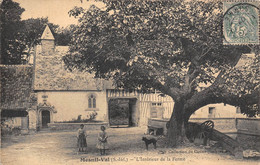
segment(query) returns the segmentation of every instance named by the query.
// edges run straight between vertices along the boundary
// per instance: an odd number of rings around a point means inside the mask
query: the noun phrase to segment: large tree
[[[72,24],[67,26],[68,27],[60,27],[59,25],[49,22],[48,17],[44,18],[33,18],[27,19],[22,21],[22,28],[20,28],[20,32],[23,37],[24,43],[30,47],[32,46],[40,43],[40,39],[43,32],[47,24],[49,26],[54,36],[55,40],[55,44],[58,45],[66,46],[70,43],[75,25]]]
[[[55,37],[56,44],[58,45],[65,46],[69,46],[67,45],[71,44],[72,37],[73,33],[74,30],[76,25],[72,24],[64,28],[64,27],[58,29],[54,37]]]
[[[21,28],[21,15],[24,11],[24,9],[20,7],[19,3],[14,2],[11,0],[3,0],[1,4],[0,5],[0,15],[1,19],[0,21],[1,25],[0,29],[1,35],[1,63],[7,64],[11,64],[20,63],[21,56],[22,52],[25,47],[24,46],[20,41],[21,35],[20,37],[19,30],[20,26]]]
[[[44,18],[32,18],[25,20],[22,21],[22,25],[19,31],[21,36],[22,42],[27,47],[26,51],[23,52],[29,54],[31,53],[30,52],[34,46],[40,43],[41,39],[40,39],[43,32],[47,24],[49,26],[54,36],[55,40],[55,44],[58,45],[66,46],[69,45],[70,42],[72,37],[73,31],[72,33],[74,25],[70,25],[64,28],[65,27],[60,27],[59,25],[55,24],[49,22],[48,17]]]
[[[23,53],[29,55],[34,45],[39,44],[41,36],[47,24],[49,25],[54,35],[56,44],[61,45],[68,45],[72,37],[72,32],[74,25],[71,25],[65,28],[61,28],[57,25],[49,22],[48,18],[32,18],[24,20],[21,20],[21,15],[25,10],[20,7],[19,3],[14,2],[11,0],[3,0],[0,6],[1,22],[1,53],[2,59],[0,63],[5,64],[22,64]]]
[[[29,58],[34,46],[40,43],[40,39],[43,32],[47,24],[50,27],[53,33],[53,34],[57,35],[57,32],[59,28],[59,26],[49,22],[47,17],[45,18],[32,18],[24,20],[21,21],[21,25],[18,29],[20,37],[19,38],[21,45],[23,45],[24,49],[23,50],[23,54],[22,58],[23,58],[28,61],[25,57]],[[21,61],[17,61],[18,64]]]
[[[93,5],[89,9],[77,8],[72,9],[70,14],[79,18],[79,23],[74,33],[73,44],[70,48],[70,53],[63,59],[70,70],[76,69],[87,70],[95,73],[97,77],[114,79],[115,85],[119,87],[129,88],[156,89],[170,96],[175,101],[173,112],[169,122],[168,135],[168,143],[172,146],[185,141],[185,126],[191,114],[201,107],[211,103],[218,103],[222,102],[234,105],[256,105],[259,98],[259,79],[255,81],[248,81],[248,90],[241,92],[241,87],[244,84],[236,81],[243,78],[247,80],[245,72],[239,71],[235,67],[241,56],[245,53],[255,53],[251,50],[259,50],[259,47],[238,46],[230,45],[223,45],[222,22],[223,15],[221,2],[212,2],[171,0],[155,1],[148,0],[138,1],[132,1],[102,0],[106,7],[104,11]],[[259,69],[255,68],[246,68],[250,73],[252,71],[251,77],[259,77]],[[201,91],[199,87],[203,84],[207,84],[206,88]],[[243,112],[247,112],[246,108],[244,107]]]

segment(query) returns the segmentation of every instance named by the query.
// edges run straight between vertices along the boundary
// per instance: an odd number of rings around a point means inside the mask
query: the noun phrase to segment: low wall
[[[223,133],[235,133],[237,132],[236,119],[237,118],[191,118],[189,121],[191,122],[202,123],[208,120],[210,120],[214,122],[214,129],[215,129]]]
[[[106,127],[108,127],[108,123],[106,122],[102,122],[98,123],[48,123],[48,127],[52,130],[75,130],[79,129],[81,124],[83,124],[84,125],[86,130],[99,130],[102,125]]]
[[[244,118],[237,118],[237,132],[240,133],[252,135],[256,135],[260,136],[260,119],[254,119],[250,118],[252,119]]]
[[[256,135],[260,136],[260,119],[252,118],[192,118],[188,121],[198,123],[202,123],[208,120],[212,120],[214,123],[214,129],[215,129],[223,133],[239,133],[251,135]],[[164,129],[164,134],[165,134],[167,130],[166,128],[166,124],[169,119],[149,119],[148,121],[148,125],[160,127]]]
[[[188,121],[198,123],[202,123],[208,120],[212,120],[214,123],[214,129],[215,129],[223,133],[235,133],[237,132],[236,123],[236,118],[192,118]],[[148,121],[148,125],[151,126],[155,126],[163,128],[164,132],[165,135],[167,131],[166,124],[168,120],[169,122],[169,119],[149,119]]]

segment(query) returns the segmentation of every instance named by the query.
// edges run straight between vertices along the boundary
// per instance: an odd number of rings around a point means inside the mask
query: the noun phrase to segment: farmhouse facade
[[[40,129],[49,125],[49,123],[62,122],[70,122],[78,120],[87,120],[94,116],[96,121],[107,123],[111,126],[116,125],[138,126],[147,125],[149,118],[170,118],[174,105],[174,101],[168,96],[162,96],[160,92],[155,91],[148,93],[143,93],[137,90],[131,91],[120,89],[116,89],[113,85],[111,81],[95,78],[93,74],[76,71],[67,71],[62,58],[68,51],[68,46],[56,46],[54,43],[54,38],[50,29],[47,25],[41,37],[41,44],[34,47],[33,65],[9,66],[1,66],[1,70],[5,72],[16,72],[13,76],[18,75],[15,77],[8,77],[7,73],[2,80],[2,89],[9,90],[3,92],[4,100],[2,99],[1,113],[5,115],[6,119],[10,118],[15,116],[8,116],[8,113],[17,111],[19,119],[19,121],[22,117],[23,129]],[[236,107],[221,105],[223,104],[206,106],[196,112],[192,117],[234,117],[237,113]],[[221,116],[221,111],[226,111],[227,107],[232,110],[225,116]],[[203,108],[209,113],[201,113]],[[7,85],[12,83],[12,87]],[[13,81],[8,83],[9,79]]]

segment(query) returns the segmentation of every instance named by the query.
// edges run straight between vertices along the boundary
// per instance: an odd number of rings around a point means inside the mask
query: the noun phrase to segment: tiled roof
[[[105,88],[110,88],[111,86],[106,81],[99,79],[95,79],[93,75],[88,73],[82,72],[77,71],[71,72],[65,69],[65,66],[62,60],[62,57],[65,56],[68,50],[68,46],[56,46],[53,55],[44,55],[42,51],[42,46],[38,45],[36,48],[35,73],[34,86],[34,90],[90,90],[102,90]]]
[[[16,110],[26,110],[29,104],[30,96],[32,89],[32,80],[33,70],[32,66],[28,65],[0,65],[1,87],[1,109]]]

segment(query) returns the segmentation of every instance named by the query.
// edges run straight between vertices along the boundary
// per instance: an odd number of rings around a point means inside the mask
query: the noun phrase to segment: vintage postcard
[[[259,165],[260,155],[260,56],[259,33],[259,1],[254,0],[103,0],[0,0],[1,21],[0,92],[1,134],[0,165],[32,165],[135,164],[208,164],[246,164]]]

